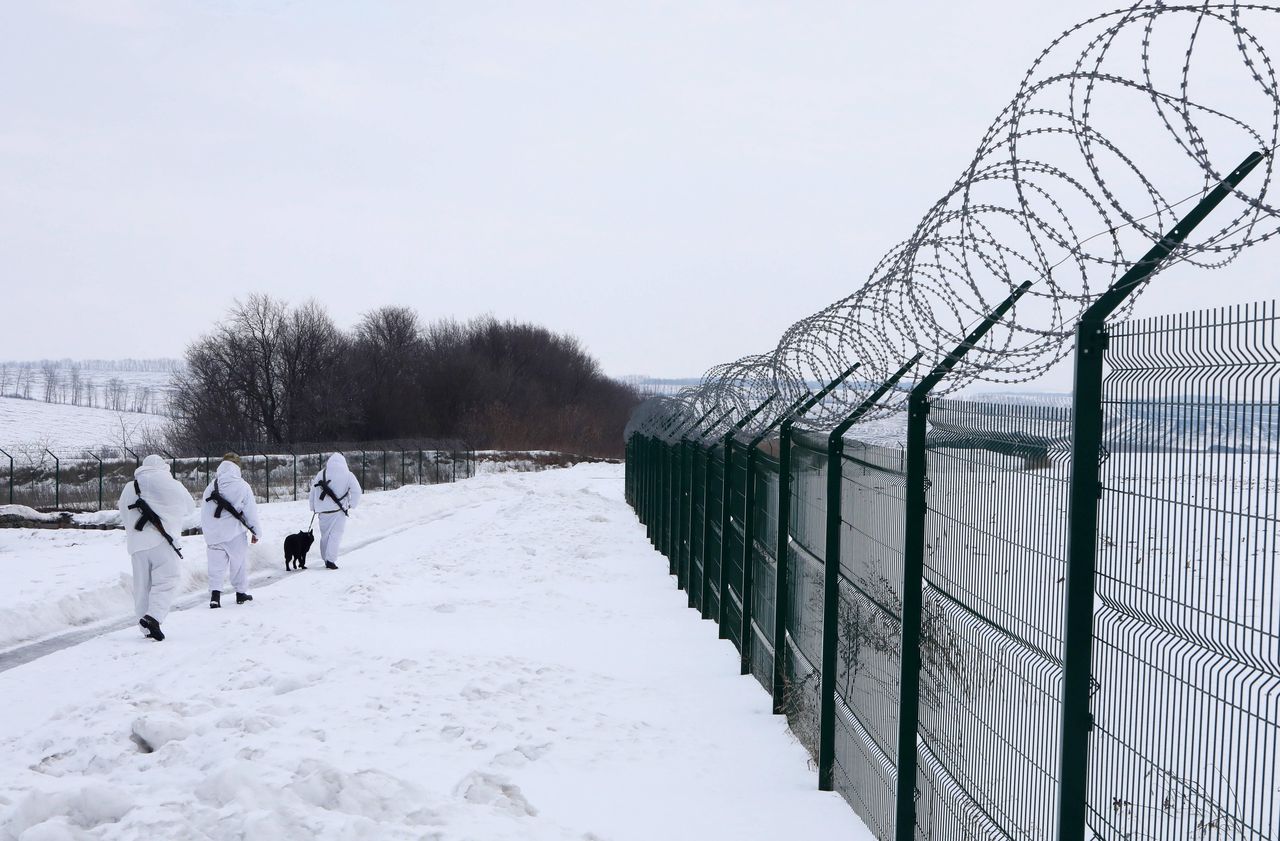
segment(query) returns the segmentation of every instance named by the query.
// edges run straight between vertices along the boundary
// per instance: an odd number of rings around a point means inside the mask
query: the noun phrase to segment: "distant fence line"
[[[158,451],[169,463],[174,476],[196,496],[202,493],[216,471],[221,455],[230,450],[240,454],[243,475],[260,503],[305,498],[310,489],[310,481],[333,451],[344,453],[351,469],[366,490],[388,490],[411,484],[432,484],[450,482],[476,475],[476,453],[466,442],[452,439],[363,443],[308,443],[287,445],[246,442],[221,442],[203,447],[198,453]],[[87,511],[113,507],[122,486],[133,478],[133,472],[148,452],[113,446],[89,448],[0,447],[0,504],[24,505],[40,511]]]
[[[1106,375],[1093,399],[1073,408],[912,399],[906,447],[885,447],[858,441],[858,424],[846,429],[805,429],[788,419],[778,429],[703,436],[697,428],[637,431],[627,441],[626,495],[689,601],[739,649],[742,674],[754,674],[818,764],[820,786],[840,791],[879,839],[1068,839],[1059,812],[1083,815],[1090,839],[1280,839],[1280,555],[1280,317],[1271,303],[1107,326],[1100,340]],[[1177,446],[1150,433],[1153,415],[1166,430],[1176,418]],[[1063,781],[1076,756],[1082,776]]]

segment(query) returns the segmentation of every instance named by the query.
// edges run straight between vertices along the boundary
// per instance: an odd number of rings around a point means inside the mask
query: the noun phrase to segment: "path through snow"
[[[268,588],[249,606],[175,612],[165,625],[170,638],[159,645],[131,630],[108,633],[0,674],[0,839],[538,839],[871,839],[838,795],[818,792],[804,751],[770,710],[767,696],[751,678],[738,676],[733,650],[686,605],[621,497],[621,467],[591,465],[549,472],[482,477],[459,484],[397,490],[420,524],[361,547],[360,520],[349,530],[353,548],[336,572],[307,569]],[[122,548],[101,562],[125,564]]]

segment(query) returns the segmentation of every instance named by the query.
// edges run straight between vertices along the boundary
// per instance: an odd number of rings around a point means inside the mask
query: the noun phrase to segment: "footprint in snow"
[[[501,776],[477,771],[466,776],[455,788],[454,793],[469,803],[477,805],[485,805],[518,816],[536,816],[539,812],[524,796],[519,786]]]

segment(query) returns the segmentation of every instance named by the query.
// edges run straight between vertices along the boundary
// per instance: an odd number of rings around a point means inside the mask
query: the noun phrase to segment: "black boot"
[[[237,592],[236,595],[236,603],[241,604],[253,600],[253,596],[245,593]]]
[[[211,609],[220,608],[220,590],[212,590],[211,594],[209,606]]]
[[[325,561],[325,565],[327,569],[338,569],[337,564],[330,561]]]
[[[150,615],[145,615],[139,620],[139,624],[147,631],[147,636],[157,641],[163,641],[165,636],[161,630],[159,622]]]

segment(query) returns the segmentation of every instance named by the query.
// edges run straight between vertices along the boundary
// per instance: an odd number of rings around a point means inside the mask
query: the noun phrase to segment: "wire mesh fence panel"
[[[1043,839],[1085,836],[1079,819],[1086,815],[1093,839],[1272,839],[1280,836],[1280,342],[1275,303],[1096,328],[1080,346],[1077,372],[1087,384],[1106,358],[1106,379],[1099,398],[1082,386],[1074,406],[1033,398],[999,404],[940,399],[911,417],[910,451],[844,439],[838,455],[840,477],[828,477],[829,437],[791,428],[787,534],[778,535],[780,477],[767,443],[749,472],[741,451],[726,467],[720,454],[706,462],[706,494],[682,503],[705,518],[700,550],[706,567],[723,556],[725,599],[747,591],[751,612],[744,662],[769,689],[770,655],[778,662],[775,711],[785,713],[796,737],[819,761],[819,784],[839,789],[878,838]],[[827,577],[823,561],[838,536],[839,571]],[[722,633],[737,640],[742,634],[733,602]],[[903,682],[903,667],[919,656],[919,687]],[[828,495],[838,488],[840,511],[830,520]],[[771,550],[784,553],[785,588]],[[732,513],[724,536],[718,527],[724,504]],[[832,681],[822,681],[821,662],[833,663]],[[1072,451],[1081,439],[1098,452]],[[778,631],[758,621],[772,612]],[[750,576],[742,578],[743,539]],[[905,723],[912,743],[897,744]],[[915,780],[899,781],[898,762]],[[827,579],[839,590],[827,604]]]
[[[11,479],[13,491],[13,503],[39,510],[96,511],[102,508],[114,508],[124,482],[133,480],[138,461],[133,455],[114,448],[100,448],[95,451],[58,449],[52,450],[37,446],[27,447],[14,447],[8,450],[14,458]],[[9,503],[7,494],[0,502]]]
[[[701,612],[704,569],[705,531],[706,502],[705,498],[707,473],[705,451],[700,448],[695,448],[691,469],[692,478],[691,485],[692,489],[690,499],[691,513],[689,539],[690,547],[690,560],[689,605]]]
[[[170,461],[172,475],[196,498],[201,498],[205,490],[216,474],[217,461],[204,456],[194,457],[174,457]]]
[[[773,622],[776,610],[777,567],[773,556],[777,546],[779,464],[776,460],[757,453],[754,476],[751,554],[752,566],[751,613],[751,670],[767,691],[772,691],[774,645],[773,634]]]
[[[174,454],[163,451],[156,453],[169,465],[172,475],[198,500],[213,479],[224,452],[239,451],[242,477],[250,486],[258,503],[307,499],[314,478],[324,467],[331,452],[346,452],[349,466],[366,490],[393,490],[408,484],[429,484],[454,481],[475,476],[475,460],[469,450],[389,449],[363,452],[343,445],[305,445],[279,452],[270,445],[219,442],[208,447],[208,452]],[[88,512],[113,509],[124,485],[132,480],[144,454],[120,447],[102,447],[91,450],[51,449],[37,445],[8,448],[0,462],[8,472],[0,478],[3,483],[1,504],[9,504],[9,490],[12,486],[12,503],[42,511]],[[8,457],[14,460],[9,470]]]
[[[816,666],[821,662],[822,648],[823,594],[824,589],[823,560],[826,545],[825,514],[827,493],[826,480],[827,466],[825,452],[818,449],[819,441],[797,431],[793,437],[791,496],[791,545],[792,552],[789,581],[788,630],[804,656]]]
[[[692,571],[693,479],[693,448],[683,441],[678,449],[679,489],[679,531],[678,558],[679,580],[686,591],[691,591]]]
[[[707,461],[706,518],[704,563],[705,567],[705,586],[706,598],[703,607],[703,616],[715,619],[718,615],[720,599],[719,584],[720,579],[721,531],[724,462],[722,445],[711,448]]]
[[[729,475],[729,529],[725,536],[723,581],[724,585],[722,615],[724,619],[723,631],[741,652],[745,641],[741,639],[741,625],[743,604],[742,595],[745,509],[747,470],[747,455],[740,444],[731,448],[730,461],[727,467]]]
[[[1258,840],[1280,838],[1280,608],[1277,491],[1280,481],[1280,336],[1275,302],[1123,324],[1112,330],[1105,389],[1103,486],[1098,537],[1093,716],[1088,802],[1093,831],[1101,838],[1221,838]]]
[[[931,407],[928,446],[929,510],[926,522],[925,593],[921,640],[922,660],[918,774],[921,793],[917,814],[917,837],[986,838],[991,836],[1033,839],[1053,837],[1058,773],[1058,732],[1061,702],[1063,609],[1071,410],[1062,406],[939,401]]]
[[[819,729],[819,692],[821,677],[824,574],[826,487],[827,462],[824,439],[794,429],[791,450],[790,542],[788,562],[787,592],[779,595],[787,600],[785,645],[779,645],[784,661],[783,709],[797,737],[813,756],[817,756]]]
[[[836,668],[836,786],[867,824],[882,837],[889,837],[894,825],[894,797],[901,653],[902,567],[905,504],[904,457],[902,450],[846,439],[841,464],[840,568]]]

